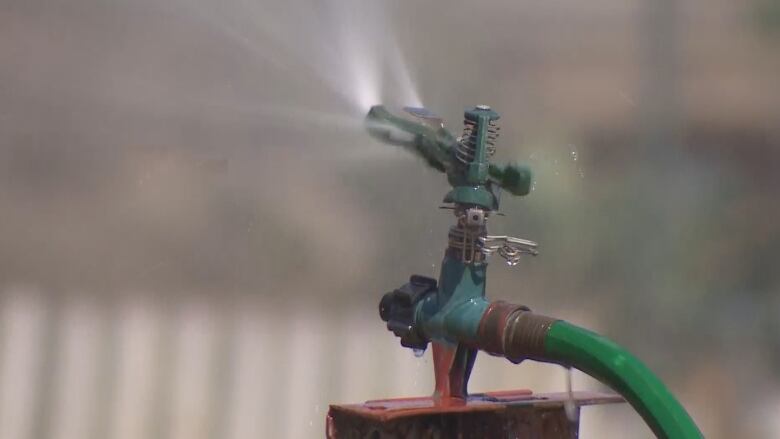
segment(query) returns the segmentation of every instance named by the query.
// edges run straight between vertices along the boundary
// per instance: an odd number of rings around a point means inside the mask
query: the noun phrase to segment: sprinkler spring
[[[478,126],[477,121],[468,118],[464,118],[464,127],[455,149],[455,156],[461,163],[466,164],[474,162],[477,153],[478,133]],[[487,158],[492,157],[496,151],[496,144],[499,134],[500,126],[498,126],[496,120],[489,120],[486,132],[485,142],[486,148]]]

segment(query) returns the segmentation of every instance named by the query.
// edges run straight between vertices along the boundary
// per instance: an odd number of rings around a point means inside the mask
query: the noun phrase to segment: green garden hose
[[[643,363],[617,344],[600,335],[564,321],[558,320],[551,325],[545,338],[544,347],[547,360],[576,368],[608,385],[626,399],[642,417],[658,438],[668,439],[684,439],[703,438],[702,434],[687,412],[666,387]]]

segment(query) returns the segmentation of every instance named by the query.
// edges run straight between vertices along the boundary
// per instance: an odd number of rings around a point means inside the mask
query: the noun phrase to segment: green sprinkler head
[[[439,280],[418,275],[411,276],[409,282],[383,296],[379,308],[380,317],[405,346],[420,352],[432,344],[436,388],[433,399],[468,398],[467,385],[478,350],[504,357],[515,363],[529,359],[575,367],[610,385],[631,403],[660,439],[698,439],[703,436],[685,410],[663,384],[638,360],[614,343],[596,334],[557,319],[534,314],[526,307],[499,301],[489,302],[486,297],[487,258],[496,253],[510,265],[516,265],[522,255],[537,255],[537,246],[535,242],[509,236],[488,234],[487,218],[499,205],[499,188],[516,195],[527,195],[531,185],[531,173],[527,168],[513,164],[498,166],[490,162],[498,135],[498,114],[489,107],[481,105],[465,110],[463,132],[458,138],[446,130],[440,118],[423,108],[405,108],[404,113],[394,114],[381,105],[371,108],[365,120],[369,133],[382,142],[404,147],[419,155],[432,167],[446,174],[452,189],[443,200],[451,204],[457,222],[448,229],[448,244],[440,267]]]
[[[466,110],[464,114],[464,127],[461,137],[456,137],[445,128],[441,118],[424,108],[405,107],[402,113],[395,114],[382,105],[371,107],[366,118],[366,128],[370,134],[381,142],[407,148],[422,157],[431,167],[447,174],[448,180],[453,188],[444,198],[445,203],[472,205],[489,210],[497,210],[499,206],[499,190],[503,189],[514,195],[522,196],[528,194],[531,184],[531,172],[527,167],[511,164],[501,166],[490,163],[490,159],[495,152],[499,128],[496,123],[500,116],[488,106],[480,105]]]

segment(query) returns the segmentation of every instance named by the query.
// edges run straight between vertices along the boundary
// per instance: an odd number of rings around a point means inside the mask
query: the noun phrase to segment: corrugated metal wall
[[[432,371],[429,353],[419,359],[400,347],[371,310],[341,313],[333,310],[271,304],[260,296],[247,296],[227,301],[213,297],[128,294],[109,299],[93,294],[44,294],[31,288],[15,287],[0,293],[0,438],[26,439],[147,438],[203,439],[210,438],[297,438],[322,437],[328,402],[359,402],[373,398],[429,394],[432,388]],[[472,382],[473,389],[533,387],[537,391],[562,389],[563,373],[558,367],[537,365],[515,367],[499,359],[482,356],[478,362]],[[605,416],[626,415],[625,409],[588,409],[584,429],[597,431]],[[595,384],[578,375],[578,386],[591,387]],[[629,414],[628,428],[637,421]],[[606,425],[620,425],[619,419]]]

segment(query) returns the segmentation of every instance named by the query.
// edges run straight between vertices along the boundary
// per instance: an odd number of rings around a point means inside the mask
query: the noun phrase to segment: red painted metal
[[[435,342],[432,343],[435,379],[435,388],[434,397],[443,399],[458,398],[464,399],[468,396],[467,386],[470,375],[477,353],[476,349],[471,348],[463,344],[452,345]]]
[[[434,398],[448,399],[454,397],[464,397],[465,395],[457,393],[458,384],[456,383],[453,385],[451,373],[457,348],[456,346],[447,345],[436,342],[432,342],[432,354],[434,366],[435,380],[435,389]],[[453,394],[453,387],[457,389]]]

